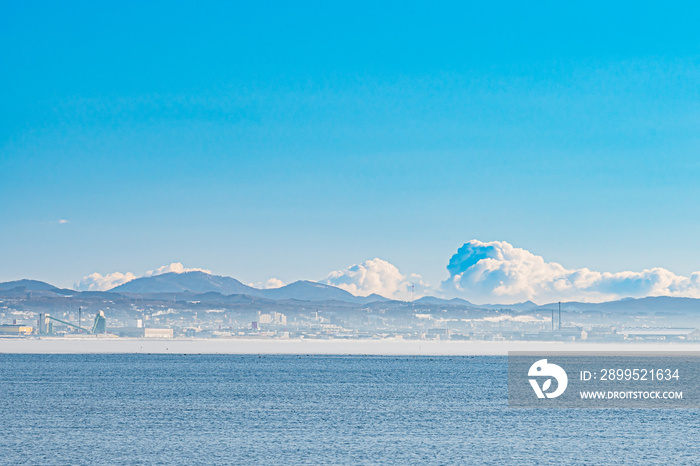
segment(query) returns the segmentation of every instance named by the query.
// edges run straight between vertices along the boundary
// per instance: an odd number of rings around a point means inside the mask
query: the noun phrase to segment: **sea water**
[[[576,410],[508,409],[507,364],[506,357],[315,356],[271,355],[36,355],[0,354],[0,464],[260,464],[333,463],[358,464],[570,464],[695,464],[700,463],[700,418],[697,410]]]

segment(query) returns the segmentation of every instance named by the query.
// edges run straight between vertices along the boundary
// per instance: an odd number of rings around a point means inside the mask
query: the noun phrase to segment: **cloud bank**
[[[696,272],[687,277],[677,275],[663,268],[654,268],[636,272],[627,271],[614,273],[592,271],[587,268],[568,269],[558,263],[545,261],[542,257],[503,241],[486,242],[471,240],[463,245],[451,258],[447,267],[449,278],[442,283],[442,289],[447,294],[454,295],[478,302],[496,302],[505,304],[528,300],[541,303],[561,300],[604,301],[619,299],[625,297],[670,296],[700,298],[700,272]]]
[[[629,271],[612,273],[593,271],[587,268],[569,269],[558,263],[546,261],[543,257],[504,241],[485,242],[474,239],[465,243],[450,259],[447,268],[449,276],[437,289],[415,274],[405,275],[394,265],[382,259],[375,258],[330,273],[320,282],[340,288],[358,296],[377,294],[392,299],[411,300],[411,286],[414,285],[414,299],[427,295],[446,297],[460,297],[476,303],[510,304],[529,300],[539,303],[573,300],[591,302],[611,301],[627,297],[666,296],[700,298],[700,272],[694,272],[687,277],[675,274],[663,268],[657,267],[637,272]],[[75,288],[81,291],[105,291],[137,278],[132,272],[107,274],[93,273],[82,278]],[[171,272],[180,273],[195,271],[212,273],[204,269],[184,267],[182,263],[176,262],[147,272],[142,276],[153,276]],[[275,277],[263,283],[250,284],[257,288],[268,289],[282,287],[285,283]]]
[[[185,268],[181,262],[177,262],[164,266],[162,266],[154,270],[146,272],[144,275],[145,277],[160,275],[167,273],[183,273],[197,271],[206,273],[211,275],[211,271],[209,270],[197,268]]]
[[[263,289],[272,289],[279,288],[285,285],[284,281],[274,277],[269,279],[264,282],[259,282],[255,283],[253,282],[247,283],[247,285],[254,288]]]
[[[110,274],[102,275],[98,273],[93,273],[82,278],[79,283],[74,286],[79,291],[106,291],[135,279],[139,277],[130,272],[123,273],[119,272],[115,272]],[[211,274],[209,270],[194,268],[185,268],[182,263],[177,262],[162,266],[154,270],[146,272],[143,276],[149,277],[171,272],[176,273],[182,273],[194,271],[199,271]]]
[[[349,267],[343,270],[331,272],[322,282],[340,288],[358,296],[367,296],[374,293],[388,298],[405,300],[411,298],[411,286],[415,285],[414,297],[417,298],[423,295],[429,287],[419,275],[411,274],[408,278],[402,274],[396,266],[382,259],[376,258]]]
[[[105,291],[135,279],[137,276],[129,272],[125,273],[115,272],[110,274],[102,275],[98,273],[93,273],[82,278],[80,282],[74,287],[79,291]]]
[[[272,289],[279,288],[285,285],[283,281],[277,278],[270,278],[265,282],[264,287],[266,289]]]

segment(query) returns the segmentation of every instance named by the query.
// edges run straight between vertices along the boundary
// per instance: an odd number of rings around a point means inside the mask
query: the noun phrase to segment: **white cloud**
[[[104,275],[97,273],[93,273],[82,278],[80,282],[76,285],[76,289],[80,291],[103,291],[108,290],[137,278],[133,273],[128,272],[125,274],[118,272]]]
[[[451,276],[441,284],[446,292],[479,302],[489,302],[510,303],[527,300],[542,302],[562,300],[599,301],[619,299],[624,297],[669,296],[700,297],[700,272],[695,272],[689,277],[680,276],[662,268],[654,268],[636,272],[627,271],[614,273],[592,271],[586,268],[568,269],[557,263],[545,261],[542,257],[520,248],[516,248],[506,242],[484,242],[472,240],[463,245],[452,257],[447,267]]]
[[[148,271],[143,275],[146,277],[161,275],[167,273],[183,273],[197,271],[206,273],[211,275],[211,271],[209,270],[197,268],[185,268],[181,262],[177,262],[164,266],[162,266],[154,270]]]
[[[247,287],[248,286],[259,289],[270,289],[279,288],[286,285],[282,280],[273,277],[264,282],[256,282],[258,283],[253,282],[247,283]]]
[[[66,224],[70,223],[70,221],[66,219],[59,219],[58,222],[60,224]]]
[[[115,272],[110,274],[102,275],[99,273],[93,273],[82,278],[80,282],[74,286],[80,291],[106,291],[140,277],[130,272],[123,273],[119,272]],[[212,273],[208,270],[196,268],[185,268],[182,263],[177,262],[146,272],[142,277],[149,277],[171,272],[176,273],[182,273],[194,271],[199,271],[210,274]]]
[[[358,296],[366,296],[375,293],[388,298],[399,299],[411,299],[411,284],[415,285],[414,298],[422,296],[429,287],[419,275],[413,274],[407,279],[396,266],[382,259],[376,258],[346,268],[348,269],[331,272],[322,283],[338,287]]]
[[[285,285],[283,281],[277,278],[270,278],[265,282],[264,287],[266,289],[270,289],[279,288]]]

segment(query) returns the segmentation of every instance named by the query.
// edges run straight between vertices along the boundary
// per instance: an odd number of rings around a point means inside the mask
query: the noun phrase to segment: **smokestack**
[[[557,303],[559,304],[559,329],[561,332],[561,302]]]
[[[554,310],[552,310],[552,314],[551,323],[552,331],[554,331]]]

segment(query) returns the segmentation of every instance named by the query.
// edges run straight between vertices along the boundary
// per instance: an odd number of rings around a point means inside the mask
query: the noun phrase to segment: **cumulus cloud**
[[[183,273],[197,271],[206,273],[211,275],[211,271],[209,270],[197,268],[185,268],[182,263],[176,262],[168,265],[162,266],[154,270],[148,271],[143,275],[147,277],[165,274],[166,273]]]
[[[545,261],[542,257],[503,241],[486,242],[471,240],[463,245],[451,258],[447,267],[450,277],[441,284],[446,293],[458,295],[477,302],[496,301],[500,303],[510,303],[527,300],[541,302],[562,300],[601,301],[619,299],[625,297],[666,296],[700,297],[700,272],[696,272],[687,277],[677,275],[663,268],[654,268],[636,272],[627,271],[614,273],[592,271],[587,268],[568,269],[558,263]]]
[[[93,273],[82,278],[80,282],[76,285],[76,289],[80,291],[103,291],[108,290],[137,278],[134,274],[129,272],[125,273],[116,272],[110,274],[102,275],[98,273]]]
[[[376,258],[349,267],[343,270],[331,272],[322,283],[338,287],[358,296],[366,296],[375,293],[388,298],[399,299],[411,299],[411,285],[415,286],[415,298],[422,296],[429,287],[429,284],[425,283],[419,275],[413,274],[407,277],[402,274],[396,266],[382,259]]]
[[[115,272],[104,275],[97,273],[93,273],[82,278],[80,282],[74,286],[80,291],[106,291],[140,277],[130,272],[123,273],[119,272]],[[166,273],[183,273],[187,272],[198,271],[210,274],[211,272],[208,270],[196,268],[185,268],[182,263],[176,262],[146,272],[142,277],[147,277],[159,275]]]
[[[286,284],[281,280],[273,277],[264,282],[253,282],[247,283],[248,286],[259,289],[271,289],[280,288]]]
[[[283,281],[277,278],[270,278],[265,282],[264,287],[266,289],[270,289],[279,288],[285,285]]]

